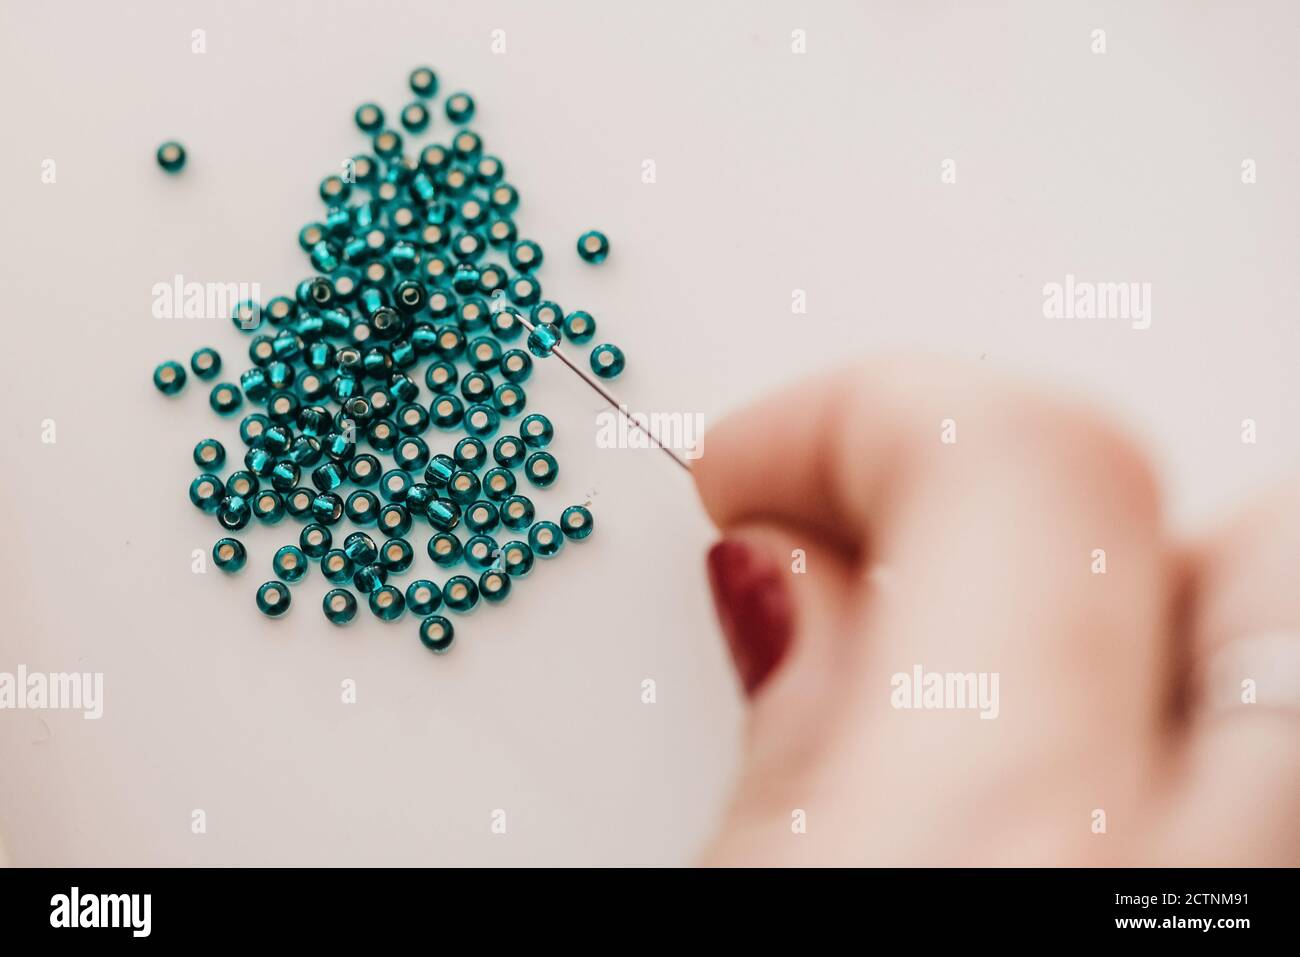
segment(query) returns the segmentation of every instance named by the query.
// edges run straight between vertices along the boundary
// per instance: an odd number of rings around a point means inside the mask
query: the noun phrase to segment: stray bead
[[[212,553],[214,564],[223,571],[232,574],[241,570],[246,563],[247,555],[245,547],[236,538],[220,538],[213,546]]]
[[[557,478],[559,473],[558,462],[550,453],[541,451],[530,454],[525,463],[524,470],[527,478],[534,485],[540,488],[546,488],[553,484]]]
[[[406,605],[413,614],[426,616],[437,610],[441,606],[442,600],[441,591],[435,583],[426,579],[418,579],[408,585],[405,595]]]
[[[206,470],[219,470],[226,458],[226,451],[224,447],[219,441],[210,438],[201,440],[195,447],[193,453],[193,459],[196,465]]]
[[[625,364],[625,358],[623,353],[617,346],[607,343],[597,346],[592,352],[590,358],[590,365],[594,373],[603,378],[610,379],[615,378],[623,371]]]
[[[279,617],[289,610],[291,602],[289,587],[283,582],[274,580],[266,582],[259,587],[256,596],[257,606],[261,612],[269,617]]]
[[[221,370],[221,359],[219,354],[213,349],[205,347],[195,351],[191,357],[190,364],[192,371],[201,379],[207,380],[214,377]]]
[[[165,395],[173,395],[177,393],[184,387],[187,377],[184,367],[177,362],[169,360],[158,365],[153,374],[153,381],[156,388]]]
[[[585,506],[570,506],[561,513],[560,526],[565,536],[571,540],[582,540],[590,535],[594,527],[594,521],[590,511]]]
[[[464,124],[471,121],[475,112],[475,103],[469,94],[461,92],[448,97],[445,103],[445,111],[448,119],[452,122],[458,124]]]
[[[273,558],[273,569],[276,575],[285,581],[292,583],[299,581],[305,576],[308,565],[304,552],[296,546],[286,545],[277,550]]]
[[[438,84],[436,75],[430,67],[418,67],[410,73],[408,80],[410,88],[417,96],[428,98],[436,95]]]
[[[412,102],[402,110],[400,118],[401,124],[408,132],[417,133],[422,132],[429,126],[430,116],[428,109],[421,102]]]
[[[567,339],[576,344],[583,344],[589,341],[594,335],[596,331],[596,323],[593,317],[587,312],[579,310],[569,314],[565,319],[563,325],[564,334]]]
[[[444,587],[443,592],[444,601],[448,609],[462,613],[469,612],[478,604],[479,590],[474,580],[466,576],[458,575],[449,579]]]
[[[382,620],[390,622],[400,618],[405,611],[406,605],[402,591],[391,585],[384,585],[373,590],[369,596],[369,605],[373,613]]]
[[[558,553],[564,542],[564,538],[559,527],[553,522],[545,520],[536,523],[529,529],[528,538],[529,545],[536,556],[544,558],[552,557]]]
[[[488,569],[480,576],[478,585],[480,593],[483,599],[490,602],[499,602],[504,600],[508,595],[511,589],[511,581],[509,575],[500,570]]]
[[[230,383],[222,383],[214,387],[210,393],[209,402],[212,409],[220,415],[227,416],[238,410],[242,404],[243,398],[238,386]]]
[[[454,638],[454,628],[449,620],[441,616],[432,615],[425,618],[420,625],[419,633],[422,643],[436,654],[443,654],[449,651],[453,644]]]
[[[327,592],[323,599],[322,606],[325,615],[328,620],[337,625],[343,625],[352,621],[356,615],[357,603],[355,598],[349,590],[337,588]]]
[[[364,132],[373,133],[382,128],[384,121],[384,113],[378,105],[371,103],[365,103],[358,107],[354,114],[356,125]]]
[[[578,238],[577,247],[579,256],[585,261],[592,264],[599,264],[607,258],[609,251],[609,243],[607,237],[599,231],[592,230],[584,233]]]
[[[166,141],[159,146],[156,155],[157,163],[167,172],[173,174],[180,172],[186,163],[187,155],[185,149],[178,141]]]

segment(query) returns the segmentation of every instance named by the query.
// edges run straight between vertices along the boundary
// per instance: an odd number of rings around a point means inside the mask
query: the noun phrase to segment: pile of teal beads
[[[211,385],[208,404],[220,416],[243,414],[238,431],[245,448],[222,477],[228,448],[207,437],[192,450],[199,474],[189,485],[190,500],[228,532],[292,518],[303,525],[299,535],[276,550],[270,564],[274,577],[257,588],[256,607],[272,618],[290,611],[292,587],[306,578],[313,564],[332,586],[321,603],[325,619],[339,626],[354,620],[362,593],[373,615],[385,622],[418,615],[420,641],[437,654],[453,646],[455,626],[438,611],[466,614],[482,602],[501,603],[540,558],[554,557],[566,541],[585,540],[595,527],[591,511],[580,504],[564,509],[558,522],[538,518],[524,488],[553,486],[561,471],[550,447],[556,432],[547,416],[527,410],[526,383],[535,358],[546,358],[561,341],[583,345],[595,338],[596,320],[584,310],[565,313],[555,301],[544,298],[538,273],[545,254],[537,242],[519,238],[513,217],[520,201],[501,160],[484,152],[482,138],[466,126],[476,113],[473,97],[460,91],[446,96],[442,113],[453,127],[449,141],[405,153],[406,137],[443,124],[428,104],[439,92],[436,73],[420,66],[407,79],[414,96],[390,127],[380,105],[365,102],[353,119],[372,147],[318,184],[325,213],[297,235],[314,271],[288,294],[263,303],[242,301],[232,310],[232,326],[251,337],[247,371]],[[226,534],[212,546],[213,564],[227,573],[239,573],[249,560],[244,543]],[[417,577],[403,589],[389,580],[412,570],[419,550],[441,569],[467,568],[439,584]],[[593,372],[609,379],[622,372],[626,360],[616,345],[600,344],[589,353]],[[156,367],[153,384],[166,396],[181,393],[188,377],[185,366],[171,359]],[[188,368],[200,380],[218,380],[224,363],[215,348],[195,350]],[[578,239],[578,255],[591,264],[605,260],[610,246],[604,234],[589,230]],[[171,172],[185,161],[178,143],[157,158]],[[431,536],[422,550],[411,543],[423,522]],[[519,349],[524,314],[535,328]]]

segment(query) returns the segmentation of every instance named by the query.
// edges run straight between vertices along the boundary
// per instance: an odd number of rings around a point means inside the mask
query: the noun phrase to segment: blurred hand
[[[899,361],[862,364],[775,395],[730,417],[710,431],[694,471],[703,503],[724,536],[708,555],[715,601],[749,704],[742,768],[728,812],[703,861],[710,864],[911,865],[1271,865],[1300,863],[1300,703],[1280,692],[1280,675],[1256,667],[1266,644],[1294,685],[1300,660],[1300,488],[1260,503],[1207,542],[1180,546],[1163,527],[1157,486],[1142,452],[1089,411],[1020,384],[957,365]],[[1202,681],[1216,653],[1225,664],[1218,685]],[[1211,708],[1208,691],[1225,694],[1229,707]]]

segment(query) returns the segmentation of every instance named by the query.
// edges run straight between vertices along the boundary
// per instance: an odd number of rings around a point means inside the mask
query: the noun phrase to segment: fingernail
[[[747,693],[752,695],[773,671],[785,654],[792,637],[792,616],[787,585],[777,565],[763,558],[741,542],[725,539],[712,547],[706,560],[715,607],[738,673]]]

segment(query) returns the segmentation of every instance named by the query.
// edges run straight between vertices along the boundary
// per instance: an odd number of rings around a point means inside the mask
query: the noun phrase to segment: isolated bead
[[[592,230],[583,233],[578,239],[577,248],[579,256],[588,263],[597,264],[605,260],[609,252],[609,242],[605,235],[598,231]]]
[[[177,362],[169,360],[158,365],[153,374],[153,381],[156,388],[165,395],[173,395],[179,392],[185,384],[187,376],[184,367]]]
[[[211,471],[220,469],[226,458],[226,451],[224,447],[219,441],[210,438],[201,440],[195,447],[193,451],[193,460],[200,468]]]
[[[286,582],[293,583],[299,581],[306,573],[308,565],[304,552],[296,546],[286,545],[277,550],[273,558],[273,569],[275,574]]]
[[[247,553],[244,545],[235,538],[220,538],[214,545],[212,551],[213,562],[222,571],[233,574],[239,571],[246,565]]]
[[[335,548],[327,552],[321,559],[321,567],[322,573],[330,582],[341,583],[350,581],[353,575],[355,566],[351,559],[340,549]]]
[[[259,587],[256,597],[256,604],[260,611],[269,617],[279,617],[288,611],[291,603],[290,591],[287,584],[281,581],[275,580],[266,582]]]
[[[428,542],[427,549],[430,558],[437,564],[441,566],[450,566],[458,563],[463,558],[463,547],[459,539],[453,533],[444,531],[434,534]]]
[[[495,502],[503,501],[515,492],[517,484],[513,473],[510,469],[502,467],[494,467],[485,472],[482,481],[483,494],[489,499]]]
[[[419,630],[421,642],[429,649],[437,654],[443,654],[449,651],[454,642],[454,628],[449,620],[439,615],[432,615],[425,618],[421,623]]]
[[[534,562],[534,557],[532,549],[527,543],[513,539],[501,546],[502,567],[512,578],[523,577],[532,569]]]
[[[230,383],[222,383],[214,387],[210,393],[209,402],[212,409],[220,415],[225,416],[232,414],[242,405],[243,397],[238,386]]]
[[[493,531],[500,523],[498,507],[490,501],[484,500],[477,500],[467,507],[464,513],[465,526],[476,533],[487,533]]]
[[[527,339],[527,348],[535,356],[539,358],[545,358],[550,356],[554,348],[561,340],[561,334],[554,325],[540,324],[535,326]]]
[[[540,488],[546,488],[553,484],[558,476],[559,471],[556,459],[549,452],[534,452],[528,456],[524,466],[525,475],[532,484]]]
[[[180,172],[185,165],[187,157],[185,149],[178,141],[166,141],[159,146],[156,155],[157,163],[167,172],[173,174]]]
[[[252,501],[253,516],[265,524],[275,524],[282,520],[285,514],[285,508],[283,499],[279,493],[271,489],[262,489],[257,492]]]
[[[615,345],[606,343],[598,346],[592,352],[590,358],[590,365],[593,371],[602,378],[611,379],[616,377],[623,371],[625,364],[625,358],[623,352]]]
[[[382,128],[384,121],[384,113],[378,105],[371,103],[364,103],[355,110],[354,119],[357,126],[364,132],[373,133]]]
[[[208,514],[217,513],[226,495],[226,489],[220,478],[215,475],[207,474],[201,474],[190,483],[189,496],[192,503],[198,508]]]
[[[371,492],[367,490],[357,490],[349,494],[345,501],[345,514],[354,524],[367,526],[376,523],[380,506],[378,498]]]
[[[477,605],[479,597],[479,590],[473,579],[462,575],[457,575],[448,580],[443,589],[444,603],[448,609],[461,613],[469,612]]]
[[[445,103],[445,110],[447,118],[452,122],[458,124],[468,123],[473,118],[475,111],[475,104],[470,94],[459,92],[448,97]]]
[[[191,355],[190,366],[195,375],[204,380],[212,378],[219,373],[221,366],[221,356],[212,348],[205,347],[197,350]]]
[[[406,608],[405,599],[401,590],[392,585],[383,585],[370,592],[368,603],[372,612],[383,621],[393,621],[401,617]]]
[[[564,537],[558,525],[548,520],[544,520],[535,523],[529,530],[528,537],[529,544],[535,555],[539,557],[548,558],[557,554],[564,542]]]
[[[299,542],[302,552],[309,558],[318,559],[324,556],[332,547],[332,533],[328,528],[318,523],[311,523],[304,527],[300,533]]]
[[[251,520],[252,510],[246,498],[238,495],[226,495],[220,502],[216,514],[219,524],[228,530],[237,531],[247,526]]]
[[[349,590],[339,588],[329,590],[325,595],[322,602],[323,613],[328,620],[337,625],[343,625],[352,621],[356,615],[357,603],[355,598]]]
[[[533,503],[526,496],[518,495],[510,495],[505,499],[500,508],[500,516],[502,524],[512,530],[521,531],[530,527],[535,515],[535,509]]]
[[[353,584],[359,591],[368,594],[383,586],[387,580],[388,571],[383,565],[375,563],[358,569],[353,576]]]
[[[402,109],[400,116],[401,125],[409,132],[416,133],[422,132],[429,126],[430,116],[428,109],[422,102],[412,102]]]
[[[589,536],[594,528],[594,521],[591,513],[586,507],[574,505],[567,508],[562,512],[559,524],[564,535],[571,540],[582,540]]]
[[[479,579],[478,586],[481,597],[486,601],[495,603],[503,601],[511,591],[511,578],[503,571],[493,568],[483,572]]]
[[[442,605],[442,596],[441,591],[437,585],[428,579],[417,579],[409,584],[405,593],[406,606],[414,614],[426,616],[437,610]]]
[[[593,317],[587,312],[578,310],[565,317],[563,324],[564,336],[570,341],[576,344],[584,344],[592,339],[596,331],[596,323]]]

